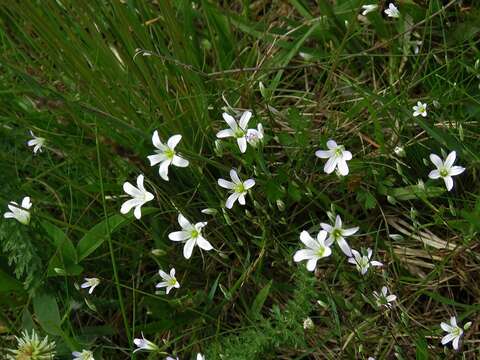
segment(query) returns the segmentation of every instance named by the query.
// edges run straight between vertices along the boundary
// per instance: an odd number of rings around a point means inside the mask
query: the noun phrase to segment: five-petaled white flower
[[[314,271],[318,260],[322,258],[327,257],[331,255],[331,251],[330,247],[332,243],[331,239],[326,240],[328,233],[322,229],[317,235],[316,239],[312,238],[307,231],[301,231],[300,238],[301,242],[305,244],[307,248],[299,250],[294,254],[294,261],[299,262],[307,259],[307,267],[306,265],[308,271]]]
[[[387,16],[393,18],[398,18],[400,17],[400,13],[397,7],[392,3],[390,3],[388,9],[385,9],[384,11]]]
[[[191,256],[194,248],[197,244],[201,249],[208,251],[213,249],[212,245],[202,236],[202,228],[206,226],[208,222],[199,222],[195,224],[190,223],[182,214],[178,214],[178,222],[182,229],[181,231],[171,232],[168,236],[170,240],[174,241],[178,241],[185,242],[183,253],[184,257],[188,260]]]
[[[137,219],[141,219],[141,208],[145,203],[150,201],[154,199],[154,195],[146,190],[144,186],[144,176],[140,174],[137,178],[137,188],[128,182],[125,182],[123,186],[124,191],[129,195],[133,197],[132,199],[128,200],[122,204],[120,211],[123,215],[127,213],[135,206],[134,215]]]
[[[165,287],[166,289],[166,294],[169,294],[170,290],[174,288],[180,288],[180,284],[179,283],[175,277],[175,270],[173,267],[170,271],[170,275],[165,272],[161,270],[159,270],[159,274],[162,278],[165,281],[159,282],[161,283],[156,284],[156,288],[161,288]]]
[[[45,142],[45,138],[35,136],[33,132],[30,129],[30,134],[33,138],[34,139],[30,139],[27,143],[28,146],[31,147],[33,146],[33,151],[35,155],[38,152],[42,152],[42,147],[44,146]]]
[[[85,281],[82,285],[81,283],[81,288],[90,288],[88,292],[90,293],[88,294],[92,294],[95,288],[96,287],[100,284],[100,280],[97,278],[84,278]]]
[[[151,166],[154,166],[160,163],[159,170],[159,174],[164,180],[168,181],[168,171],[170,164],[172,164],[178,167],[186,167],[189,165],[189,161],[180,156],[175,153],[175,148],[180,141],[182,136],[177,134],[172,136],[167,140],[167,144],[162,143],[159,137],[157,129],[155,130],[152,137],[152,144],[159,150],[155,150],[156,154],[148,156],[149,161]]]
[[[32,204],[29,197],[24,197],[21,203],[20,207],[17,202],[11,201],[7,206],[10,212],[4,213],[4,218],[13,218],[25,225],[28,225],[30,221],[30,213],[28,210],[31,208]]]
[[[256,147],[259,143],[263,141],[264,135],[264,131],[263,126],[260,122],[257,126],[257,129],[249,129],[248,128],[246,137],[247,141],[252,147]]]
[[[460,174],[464,172],[466,168],[459,166],[453,166],[456,159],[456,152],[452,151],[446,158],[443,162],[440,157],[435,154],[430,154],[430,159],[437,169],[431,171],[428,176],[429,178],[434,179],[442,178],[444,180],[447,190],[450,191],[453,187],[453,181],[452,177]]]
[[[91,351],[87,350],[83,350],[82,352],[77,352],[79,351],[72,352],[73,360],[95,360]]]
[[[138,351],[144,351],[155,352],[159,350],[159,347],[154,343],[144,338],[143,332],[142,334],[141,332],[142,338],[136,338],[133,340],[134,344],[138,347],[132,352],[134,353]]]
[[[450,317],[450,324],[443,322],[442,321],[440,325],[443,330],[448,333],[448,334],[443,337],[441,341],[442,345],[446,345],[448,343],[452,341],[453,348],[458,351],[459,347],[459,342],[465,330],[466,330],[471,326],[471,322],[466,323],[463,329],[457,325],[456,317]]]
[[[223,138],[232,137],[236,138],[238,146],[241,152],[245,153],[247,146],[247,129],[248,123],[252,115],[251,111],[246,111],[242,114],[238,123],[232,116],[226,113],[222,114],[224,121],[229,125],[230,129],[225,129],[220,131],[215,135],[219,138]]]
[[[388,295],[387,295],[389,291],[387,287],[383,286],[380,293],[373,291],[373,295],[376,301],[377,306],[381,307],[382,306],[387,307],[385,308],[390,308],[394,305],[392,303],[396,300],[397,296],[392,294]]]
[[[374,4],[367,4],[362,6],[362,11],[363,9],[362,15],[365,16],[369,13],[374,11],[378,9],[378,5]]]
[[[227,198],[226,204],[226,208],[231,209],[238,198],[239,205],[245,205],[245,196],[250,188],[252,188],[255,184],[255,179],[248,179],[243,182],[240,179],[235,169],[230,169],[230,175],[232,182],[226,180],[222,178],[218,179],[218,185],[229,190],[233,193]]]
[[[427,104],[419,101],[418,100],[417,105],[413,106],[413,111],[414,109],[413,116],[416,117],[420,115],[423,117],[426,117],[427,115]]]
[[[344,146],[338,144],[333,140],[327,141],[327,146],[329,150],[317,150],[315,153],[316,156],[323,159],[328,159],[324,167],[324,172],[330,175],[337,167],[340,175],[345,176],[349,174],[349,169],[346,161],[352,160],[352,155],[350,151],[345,150]]]
[[[203,354],[199,353],[197,353],[197,355],[196,360],[206,360],[206,358]]]
[[[342,221],[339,215],[337,215],[335,220],[335,224],[333,226],[329,224],[323,223],[320,224],[323,230],[325,230],[329,235],[328,241],[332,243],[336,241],[343,253],[349,257],[352,257],[352,253],[350,247],[344,238],[355,234],[359,229],[359,227],[347,228],[342,228]]]
[[[367,272],[370,266],[375,266],[380,267],[384,265],[381,262],[373,260],[371,260],[372,254],[372,249],[368,248],[367,251],[367,255],[362,255],[356,250],[352,249],[351,251],[353,256],[348,259],[348,262],[352,264],[356,265],[357,270],[364,276]]]

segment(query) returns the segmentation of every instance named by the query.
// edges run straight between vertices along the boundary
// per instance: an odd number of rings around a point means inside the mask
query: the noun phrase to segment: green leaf
[[[105,219],[94,226],[81,238],[77,245],[78,261],[80,262],[96,250],[106,240],[108,235],[107,228],[107,219]],[[119,229],[123,226],[129,223],[134,219],[133,215],[124,215],[116,214],[108,218],[108,225],[111,233]],[[146,215],[156,211],[156,209],[150,208],[144,208],[142,211],[142,215]]]
[[[258,318],[260,315],[260,313],[264,303],[266,300],[269,294],[272,283],[271,279],[264,288],[260,291],[256,297],[253,302],[250,310],[250,314],[251,318]]]
[[[11,292],[24,292],[24,289],[21,282],[10,276],[6,273],[1,270],[0,271],[0,293]]]
[[[53,296],[45,294],[41,294],[43,295],[38,295],[33,298],[33,304],[35,316],[43,330],[49,334],[59,336],[63,334],[61,327],[61,319],[59,309],[56,300]]]
[[[77,253],[72,242],[62,229],[51,223],[46,221],[42,221],[41,224],[55,247],[55,253],[49,264],[47,274],[50,276],[68,275],[73,276],[79,275],[84,269],[77,264]],[[62,271],[57,271],[54,269],[59,269]]]
[[[425,339],[426,338],[420,337],[416,339],[416,360],[428,360],[428,345]]]

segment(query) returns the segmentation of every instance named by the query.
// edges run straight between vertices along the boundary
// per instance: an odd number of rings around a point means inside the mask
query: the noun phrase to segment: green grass
[[[228,359],[397,359],[478,358],[480,333],[480,257],[478,253],[480,222],[480,99],[479,32],[480,10],[474,1],[400,1],[401,19],[388,19],[380,9],[368,15],[369,25],[357,18],[363,1],[263,1],[160,0],[156,1],[9,1],[0,7],[0,159],[1,207],[30,195],[33,205],[29,227],[9,219],[0,219],[0,352],[16,346],[13,336],[32,328],[56,341],[58,359],[70,359],[72,350],[91,349],[97,359],[166,358],[159,354],[131,353],[141,332],[165,352],[186,360],[201,352],[209,359]],[[329,212],[340,214],[347,225],[360,227],[359,233],[347,240],[353,249],[370,248],[385,266],[361,276],[334,244],[332,256],[319,260],[315,274],[305,271],[305,263],[293,263],[293,254],[302,247],[298,237],[302,229],[316,235]],[[216,132],[226,127],[221,114],[252,109],[251,127],[261,122],[265,129],[264,145],[241,154],[232,138],[216,143]],[[177,149],[191,162],[188,168],[170,167],[170,182],[160,179],[157,167],[150,167],[146,156],[153,154],[151,135],[157,129],[163,140],[176,133],[184,136]],[[170,232],[179,230],[176,216],[180,211],[193,222],[209,221],[203,233],[216,250],[202,253],[196,247],[190,260],[183,259],[182,246],[167,239]],[[138,174],[144,174],[147,188],[156,198],[143,208],[141,220],[120,214],[124,181],[134,183]],[[333,138],[353,153],[347,178],[323,173],[324,161],[313,155]],[[216,184],[234,166],[242,177],[257,180],[244,207],[223,208],[228,193]],[[455,187],[448,193],[442,181],[427,178],[433,167],[428,154],[454,151],[466,172],[454,178]],[[442,346],[440,323],[455,314],[462,324],[472,321],[458,353]],[[181,287],[168,295],[155,293],[159,270],[175,267]],[[377,310],[372,294],[385,285],[398,297],[391,311]],[[26,144],[29,130],[46,139],[45,151],[34,156]],[[77,288],[87,276],[102,280],[92,295]],[[419,100],[428,103],[428,117],[412,117],[412,108]],[[316,327],[304,331],[303,320],[310,315]],[[219,210],[215,216],[200,213],[207,207]],[[414,41],[422,41],[418,54],[414,54]],[[404,147],[404,157],[395,154],[396,146]]]

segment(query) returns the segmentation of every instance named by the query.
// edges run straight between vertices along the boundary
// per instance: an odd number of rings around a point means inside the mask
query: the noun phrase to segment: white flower
[[[349,263],[356,265],[357,270],[364,276],[367,272],[370,266],[376,266],[380,267],[384,265],[381,262],[375,261],[370,260],[372,256],[372,251],[369,247],[367,250],[367,255],[362,255],[357,251],[353,249],[351,250],[353,257],[350,257],[348,260]]]
[[[178,357],[174,358],[173,358],[169,356],[164,360],[179,360],[179,358]]]
[[[366,5],[363,5],[362,7],[362,11],[363,9],[362,15],[365,16],[369,13],[374,11],[378,9],[378,5],[374,4],[370,4]]]
[[[122,204],[120,211],[123,215],[127,213],[135,206],[134,215],[137,219],[141,219],[141,208],[145,203],[150,201],[154,199],[154,195],[146,190],[144,186],[144,176],[140,174],[137,178],[137,188],[128,182],[125,182],[123,186],[123,190],[129,195],[133,197],[132,199],[128,200]]]
[[[82,285],[81,283],[81,288],[90,288],[88,292],[90,293],[88,294],[92,294],[96,286],[97,286],[100,284],[100,280],[97,278],[84,278],[85,281]]]
[[[418,101],[416,106],[413,106],[413,111],[414,109],[413,116],[416,117],[419,115],[423,116],[421,117],[426,117],[427,115],[427,104],[422,102]]]
[[[42,152],[42,147],[43,147],[45,142],[45,138],[41,137],[36,137],[33,133],[32,131],[29,131],[31,136],[34,138],[30,140],[27,143],[28,146],[31,147],[33,146],[33,151],[35,155],[38,152]]]
[[[325,230],[329,235],[328,241],[332,243],[336,241],[343,253],[349,257],[352,257],[352,253],[350,248],[348,244],[344,238],[355,234],[359,229],[359,227],[347,228],[342,228],[342,221],[339,215],[337,215],[335,220],[335,224],[333,226],[329,224],[323,223],[320,224],[323,230]]]
[[[373,293],[374,298],[375,296],[376,303],[378,307],[385,306],[386,308],[390,308],[394,305],[391,303],[395,301],[397,297],[395,297],[397,296],[392,294],[388,295],[388,291],[387,287],[383,286],[381,290],[381,294],[375,291]]]
[[[442,345],[446,344],[453,340],[452,344],[454,349],[457,350],[459,349],[459,342],[465,330],[466,330],[472,325],[471,321],[465,324],[463,329],[457,325],[456,317],[450,317],[450,324],[442,322],[440,325],[443,330],[448,333],[448,334],[443,337],[441,341]]]
[[[310,271],[314,271],[317,261],[322,258],[327,257],[331,255],[331,251],[330,247],[332,243],[331,239],[326,240],[328,233],[322,229],[317,235],[317,239],[312,238],[307,231],[301,231],[300,238],[301,242],[305,244],[308,248],[299,250],[294,254],[294,261],[299,262],[307,259],[307,269]]]
[[[29,197],[24,197],[22,201],[20,207],[16,202],[12,201],[7,205],[10,212],[4,213],[4,218],[13,218],[25,225],[28,225],[30,221],[30,212],[27,210],[31,208],[32,204]]]
[[[350,151],[345,150],[344,146],[338,144],[333,140],[327,141],[327,146],[329,150],[318,150],[314,153],[317,157],[325,159],[328,158],[328,159],[324,167],[324,172],[328,174],[332,173],[337,167],[340,175],[345,176],[349,173],[349,169],[346,161],[352,160],[352,155]]]
[[[224,121],[229,125],[230,129],[221,130],[216,134],[217,138],[223,138],[232,137],[236,138],[239,148],[242,153],[245,153],[247,146],[247,129],[248,123],[252,115],[251,111],[245,111],[241,116],[238,125],[234,118],[230,115],[226,113],[222,114]]]
[[[246,137],[247,141],[251,146],[256,147],[259,143],[263,141],[264,135],[264,131],[263,126],[260,122],[257,126],[257,129],[249,129],[248,128]]]
[[[202,236],[202,228],[206,226],[208,222],[199,222],[195,224],[191,224],[182,214],[178,214],[178,222],[182,229],[181,231],[171,232],[168,236],[170,240],[175,241],[185,242],[183,253],[184,257],[188,260],[191,256],[194,248],[197,244],[201,249],[208,251],[213,249],[212,245]]]
[[[239,205],[245,205],[245,196],[250,188],[252,188],[255,184],[254,179],[248,179],[243,182],[240,179],[237,173],[234,169],[230,169],[230,175],[232,182],[226,180],[221,178],[218,181],[219,186],[231,190],[232,194],[227,198],[226,204],[226,208],[231,209],[238,198]]]
[[[82,352],[76,352],[78,351],[72,352],[73,360],[95,360],[92,352],[87,350],[83,350]]]
[[[182,136],[177,134],[172,136],[167,140],[167,144],[162,143],[159,137],[157,129],[155,130],[152,137],[152,144],[159,150],[155,150],[156,154],[148,156],[149,161],[151,166],[154,166],[160,163],[159,170],[159,174],[164,180],[168,181],[168,171],[170,164],[172,164],[178,167],[186,167],[189,165],[189,161],[180,156],[176,155],[175,148],[180,141]]]
[[[206,360],[206,357],[200,353],[197,353],[197,355],[196,360]]]
[[[430,155],[430,159],[437,169],[431,171],[428,176],[429,178],[434,179],[442,178],[444,180],[447,190],[450,191],[453,187],[453,181],[452,177],[460,174],[464,172],[466,168],[459,166],[453,166],[456,159],[456,152],[452,151],[446,158],[443,162],[438,155],[432,154]]]
[[[159,350],[158,346],[154,343],[144,338],[143,332],[142,334],[141,332],[142,338],[136,338],[133,340],[134,344],[138,347],[133,352],[133,353],[144,350],[145,351],[155,352]]]
[[[159,282],[161,283],[156,284],[156,288],[161,288],[165,287],[166,289],[166,295],[167,293],[168,295],[172,288],[180,288],[180,284],[179,283],[175,277],[175,270],[173,267],[170,271],[170,275],[165,272],[161,270],[159,270],[159,274],[162,278],[165,281]]]
[[[306,330],[310,330],[314,328],[314,324],[312,319],[309,317],[308,317],[304,320],[303,324],[303,328]]]
[[[390,3],[388,9],[385,9],[384,11],[387,16],[393,18],[398,18],[400,17],[400,13],[396,6],[392,3]]]

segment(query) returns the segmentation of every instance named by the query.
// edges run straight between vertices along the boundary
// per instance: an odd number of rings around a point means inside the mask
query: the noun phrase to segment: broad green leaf
[[[61,318],[58,306],[55,297],[45,294],[40,295],[36,295],[33,299],[34,313],[39,323],[43,330],[49,334],[54,335],[62,336],[61,323]]]

